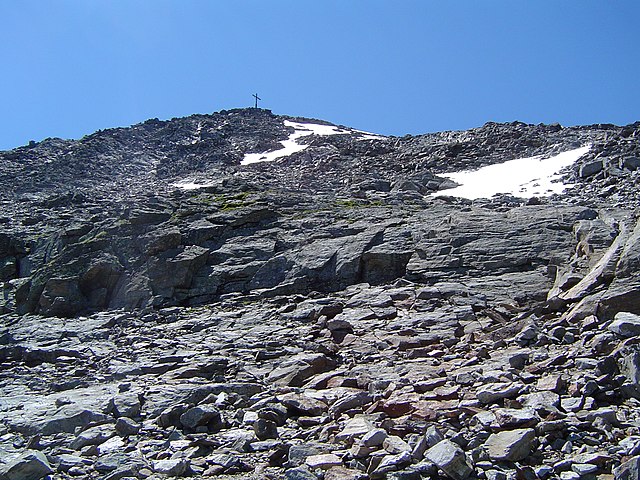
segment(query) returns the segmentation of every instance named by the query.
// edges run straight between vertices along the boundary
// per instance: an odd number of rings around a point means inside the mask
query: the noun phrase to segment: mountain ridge
[[[473,130],[384,138],[318,120],[275,115],[263,109],[238,109],[100,131],[76,141],[52,139],[0,153],[0,387],[0,478],[15,478],[19,471],[33,471],[33,478],[146,478],[177,477],[323,479],[518,478],[608,478],[628,474],[640,460],[639,378],[640,267],[640,124],[569,127],[490,122]],[[471,200],[446,194],[455,184],[446,174],[504,164],[512,159],[550,157],[589,146],[589,150],[561,172],[564,193],[545,192],[526,198],[509,193]],[[242,165],[247,155],[281,151],[287,141],[296,142],[296,152],[271,160]]]

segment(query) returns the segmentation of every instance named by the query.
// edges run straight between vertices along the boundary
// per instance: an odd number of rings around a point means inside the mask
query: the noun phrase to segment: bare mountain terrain
[[[275,115],[263,109],[240,109],[100,131],[78,140],[48,139],[0,154],[0,479],[76,478],[117,479],[131,478],[378,479],[454,478],[525,479],[637,478],[640,467],[640,222],[640,124],[577,126],[488,123],[473,130],[388,138],[319,120]],[[555,194],[534,177],[526,189],[472,199],[453,195],[455,172],[494,172],[516,159],[551,160],[569,158],[554,178]],[[500,191],[506,177],[484,177]]]

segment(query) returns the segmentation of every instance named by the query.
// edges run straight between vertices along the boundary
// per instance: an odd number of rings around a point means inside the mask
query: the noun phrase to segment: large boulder
[[[5,480],[39,480],[52,473],[53,471],[46,456],[42,452],[35,450],[27,450],[5,465],[0,467],[0,479]]]

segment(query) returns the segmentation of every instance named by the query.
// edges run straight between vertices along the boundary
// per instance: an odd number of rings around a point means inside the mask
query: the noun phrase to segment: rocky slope
[[[183,477],[323,479],[516,478],[608,478],[615,470],[620,478],[637,478],[640,461],[640,350],[639,207],[640,124],[573,127],[490,123],[474,130],[401,137],[381,137],[311,119],[276,116],[263,109],[242,109],[164,121],[153,120],[128,128],[101,131],[77,141],[50,139],[0,154],[0,283],[0,478],[152,478]],[[574,185],[563,194],[525,199],[504,195],[474,201],[432,194],[454,185],[444,174],[537,155],[546,157],[591,144],[589,152],[564,171],[564,181]],[[247,163],[248,154],[278,151],[293,132],[320,125],[332,134],[299,135],[299,151],[268,162]]]

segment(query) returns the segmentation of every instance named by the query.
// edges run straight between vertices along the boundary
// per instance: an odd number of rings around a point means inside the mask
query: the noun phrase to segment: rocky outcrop
[[[638,275],[637,125],[573,127],[490,123],[478,129],[399,138],[372,138],[344,127],[344,134],[305,137],[306,149],[273,162],[240,165],[244,154],[276,150],[292,131],[283,120],[310,122],[252,108],[141,124],[130,128],[101,131],[77,141],[52,139],[0,154],[0,198],[3,208],[0,238],[0,478],[286,478],[290,479],[549,478],[636,478],[639,452],[640,347],[640,282]],[[447,185],[441,172],[474,168],[518,157],[555,153],[592,143],[590,153],[565,173],[577,186],[562,196],[526,200],[504,196],[473,201],[429,194]]]

